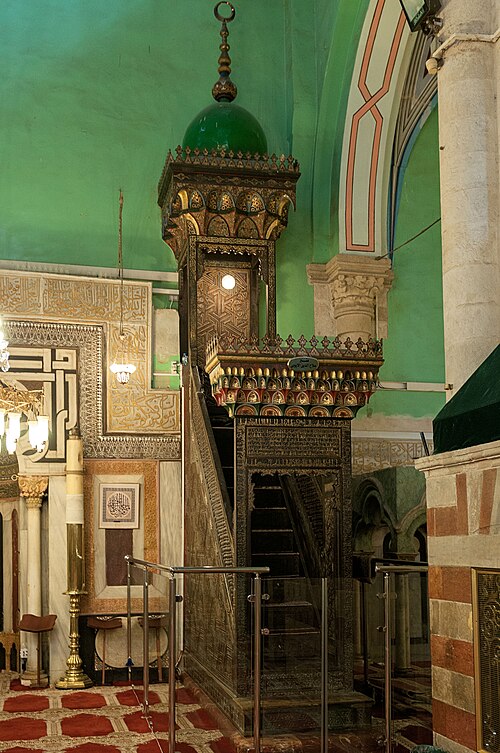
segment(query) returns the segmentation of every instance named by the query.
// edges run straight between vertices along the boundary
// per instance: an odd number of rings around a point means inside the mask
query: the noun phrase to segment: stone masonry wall
[[[435,744],[453,753],[466,753],[477,750],[476,725],[476,697],[474,677],[474,642],[479,639],[474,635],[472,605],[472,568],[500,568],[500,441],[488,444],[420,459],[415,466],[426,474],[429,566],[429,589],[431,626],[433,721]]]

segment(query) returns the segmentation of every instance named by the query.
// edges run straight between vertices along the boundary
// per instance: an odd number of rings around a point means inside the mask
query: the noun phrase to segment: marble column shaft
[[[42,615],[42,577],[41,554],[41,509],[43,497],[48,488],[48,476],[19,476],[20,495],[24,497],[27,510],[27,571],[26,596],[27,612],[38,616]],[[37,638],[33,633],[26,633],[25,639],[28,650],[27,674],[36,676],[37,658],[36,654]]]
[[[500,21],[500,9],[497,0],[443,0],[442,16],[444,23],[438,42],[444,43],[456,34],[461,36],[443,52],[443,65],[438,72],[438,89],[441,202],[442,214],[443,292],[446,380],[454,387],[447,397],[452,396],[498,344],[500,331],[500,273],[499,228],[500,205],[498,155],[499,99],[500,80],[497,72],[500,61],[500,41],[491,41]],[[475,40],[471,35],[484,35],[482,40]]]

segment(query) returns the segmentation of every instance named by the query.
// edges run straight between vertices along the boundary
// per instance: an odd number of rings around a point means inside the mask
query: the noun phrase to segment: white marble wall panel
[[[181,464],[177,462],[160,462],[160,544],[161,560],[163,564],[172,565],[183,565],[183,524],[181,490]]]
[[[67,586],[66,488],[66,479],[65,475],[49,477],[48,500],[48,532],[47,567],[43,570],[42,579],[48,581],[42,585],[48,596],[48,613],[57,615],[57,621],[51,635],[50,646],[50,682],[53,683],[66,673],[66,661],[69,655],[69,597],[65,593]]]
[[[181,470],[181,462],[160,462],[160,489],[159,493],[160,515],[160,544],[161,562],[166,565],[179,566],[184,565],[184,539]],[[177,624],[178,647],[183,646],[183,602],[179,602],[177,613],[178,617]],[[183,594],[183,580],[181,575],[177,580],[177,594]]]
[[[18,502],[10,501],[2,501],[0,509],[3,519],[3,588],[4,600],[3,605],[4,619],[3,632],[12,632],[13,626],[12,603],[12,512],[15,507],[18,507]]]

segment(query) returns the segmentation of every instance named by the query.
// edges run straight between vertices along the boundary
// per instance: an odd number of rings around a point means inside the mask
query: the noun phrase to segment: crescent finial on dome
[[[219,68],[218,66],[219,79],[214,85],[212,89],[212,95],[216,101],[233,101],[237,95],[237,87],[230,78],[231,70],[231,60],[229,54],[230,47],[227,40],[229,34],[227,24],[233,20],[235,16],[235,8],[229,0],[222,0],[215,5],[214,14],[217,20],[221,21],[221,28],[220,35],[222,39],[220,46],[220,55],[218,60]],[[218,11],[221,5],[229,6],[231,12],[229,16],[225,17]]]

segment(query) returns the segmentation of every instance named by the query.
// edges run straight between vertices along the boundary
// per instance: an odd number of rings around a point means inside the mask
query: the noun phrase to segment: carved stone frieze
[[[413,466],[416,459],[424,456],[424,449],[421,440],[369,438],[352,437],[352,469],[353,475],[359,475],[377,470],[398,466]],[[429,450],[432,455],[433,449],[433,442],[428,439]]]
[[[386,259],[372,259],[350,254],[338,254],[326,264],[312,264],[307,267],[309,281],[315,288],[315,331],[317,335],[327,334],[324,328],[333,322],[335,334],[341,338],[349,337],[353,340],[375,338],[382,339],[387,337],[388,322],[387,297],[393,278],[390,261]],[[329,301],[325,300],[324,292],[325,286],[329,288]],[[330,307],[330,311],[324,312],[325,302]]]

